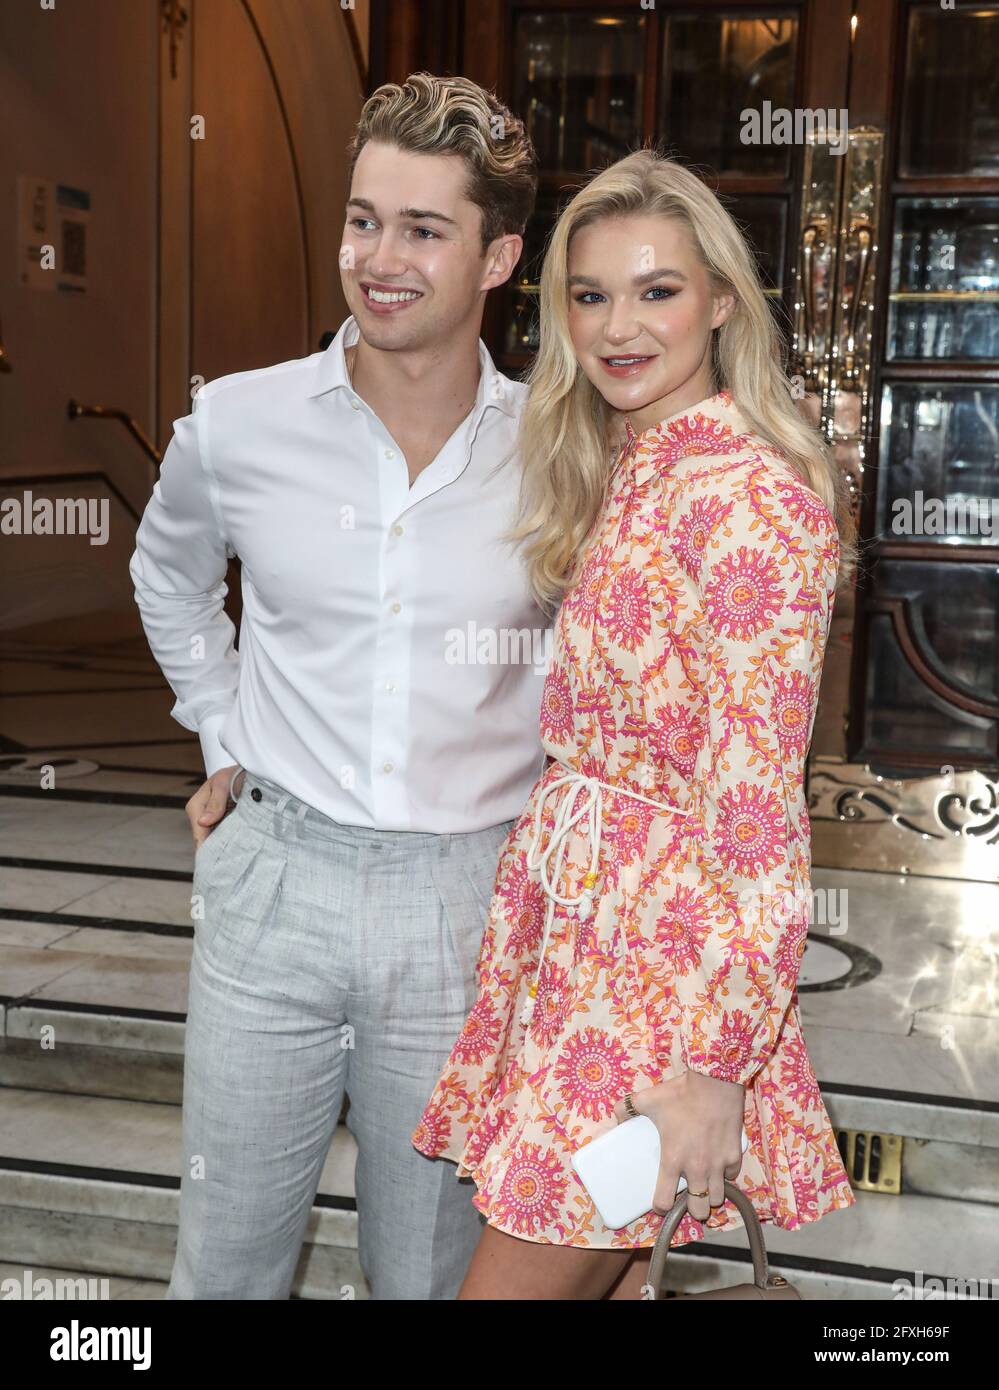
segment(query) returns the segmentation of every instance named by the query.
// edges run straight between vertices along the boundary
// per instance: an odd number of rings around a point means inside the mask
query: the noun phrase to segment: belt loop
[[[300,802],[296,809],[296,838],[300,840],[304,839],[304,824],[310,808],[306,802]]]
[[[272,815],[273,833],[279,837],[283,834],[282,819],[284,808],[291,799],[291,794],[285,791],[275,801]]]

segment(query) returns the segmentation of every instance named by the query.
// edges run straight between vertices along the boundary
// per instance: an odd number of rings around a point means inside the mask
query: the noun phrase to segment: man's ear
[[[519,260],[523,249],[523,237],[518,234],[508,234],[495,239],[487,250],[485,258],[485,271],[480,288],[485,291],[503,284],[509,279]]]

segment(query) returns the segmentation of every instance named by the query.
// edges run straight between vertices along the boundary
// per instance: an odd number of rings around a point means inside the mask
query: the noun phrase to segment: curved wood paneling
[[[302,203],[288,127],[276,78],[258,27],[244,0],[216,0],[197,6],[193,36],[193,110],[205,120],[205,139],[193,141],[191,371],[209,380],[227,373],[268,364],[305,354],[310,349],[308,262]]]

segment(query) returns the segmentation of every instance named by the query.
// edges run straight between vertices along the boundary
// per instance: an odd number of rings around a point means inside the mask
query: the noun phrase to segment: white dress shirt
[[[180,724],[199,733],[207,774],[235,763],[279,785],[338,822],[382,829],[445,832],[474,831],[519,816],[544,762],[539,730],[540,702],[552,636],[550,623],[529,592],[523,555],[499,538],[515,519],[519,482],[516,435],[527,387],[500,374],[480,339],[478,393],[473,409],[410,488],[406,459],[380,419],[350,385],[343,351],[360,336],[350,316],[324,353],[216,379],[199,390],[192,415],[177,419],[156,485],[139,527],[129,570],[150,647],[177,698],[171,713]],[[223,608],[227,560],[233,554],[242,561],[243,613],[239,639]]]

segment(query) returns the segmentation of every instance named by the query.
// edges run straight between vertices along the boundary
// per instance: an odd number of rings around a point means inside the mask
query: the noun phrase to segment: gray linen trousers
[[[475,998],[474,975],[501,848],[515,822],[461,834],[380,831],[338,824],[262,777],[246,773],[237,804],[196,851],[192,894],[194,934],[185,1045],[181,1195],[177,1252],[167,1295],[171,1299],[288,1299],[317,1188],[346,1093],[351,1101],[346,1123],[357,1144],[356,1191],[359,1260],[375,1299],[454,1299],[484,1223],[470,1202],[476,1188],[448,1162],[428,1159],[412,1147],[411,1136]]]

